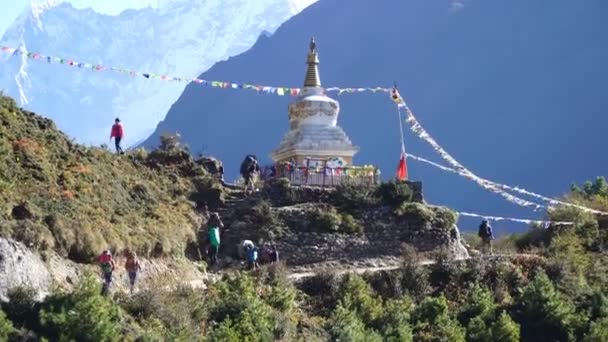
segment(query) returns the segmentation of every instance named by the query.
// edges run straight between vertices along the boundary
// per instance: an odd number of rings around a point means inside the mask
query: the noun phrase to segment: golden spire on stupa
[[[308,64],[305,81],[304,83],[304,87],[321,87],[321,83],[320,78],[318,67],[319,63],[318,54],[316,48],[316,43],[314,37],[310,39],[309,50],[307,60],[307,64]]]

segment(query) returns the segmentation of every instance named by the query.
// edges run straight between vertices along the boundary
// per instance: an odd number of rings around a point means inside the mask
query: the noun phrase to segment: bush
[[[445,297],[441,296],[436,298],[428,297],[423,300],[415,309],[413,313],[414,331],[414,339],[417,341],[465,341],[465,331],[458,323],[449,316],[447,301]]]
[[[9,336],[13,333],[14,329],[12,323],[7,318],[5,313],[1,310],[0,311],[0,341],[7,341]]]
[[[490,290],[477,284],[468,292],[465,301],[461,304],[459,316],[459,321],[464,325],[468,325],[471,320],[478,317],[485,323],[491,323],[494,319],[496,307],[493,294]]]
[[[177,134],[162,134],[160,137],[160,144],[159,149],[163,151],[167,151],[174,150],[181,148],[182,144],[181,143],[181,137],[179,133],[175,133]]]
[[[263,192],[266,198],[270,198],[275,205],[282,206],[292,205],[300,202],[299,192],[292,187],[289,179],[284,177],[276,179],[277,178],[270,179],[264,182]]]
[[[214,284],[210,291],[212,295],[210,301],[209,318],[213,326],[211,334],[211,340],[232,340],[236,338],[243,340],[265,341],[274,339],[274,328],[276,324],[272,308],[261,299],[252,277],[242,274],[233,279],[227,279],[219,283]]]
[[[382,315],[382,303],[380,299],[376,297],[372,290],[362,277],[356,274],[346,274],[338,292],[338,300],[343,307],[356,313],[359,318],[368,325],[374,325]]]
[[[605,317],[591,323],[588,335],[586,335],[584,341],[587,342],[603,342],[608,341],[608,318]]]
[[[40,314],[42,325],[47,337],[54,340],[97,341],[121,341],[121,324],[122,316],[118,306],[114,305],[111,301],[101,295],[101,286],[92,275],[87,275],[78,285],[74,292],[70,294],[56,294],[45,303]]]
[[[492,327],[492,341],[497,342],[520,342],[520,328],[519,324],[515,323],[511,318],[506,312],[502,312],[502,313],[497,321]]]
[[[400,270],[399,271],[399,279],[402,291],[406,294],[416,299],[421,299],[427,296],[431,289],[429,281],[429,274],[428,269],[420,265],[421,259],[414,247],[410,245],[404,245],[403,250],[403,262]]]
[[[367,342],[382,341],[382,337],[380,336],[374,331],[366,329],[365,325],[355,312],[346,308],[341,305],[339,305],[333,312],[329,322],[330,332],[334,340],[339,341]]]
[[[479,342],[492,341],[492,337],[490,328],[488,327],[486,323],[481,317],[477,316],[470,321],[466,327],[466,340],[469,342]]]
[[[322,232],[337,233],[356,234],[363,234],[364,228],[356,218],[349,214],[344,213],[342,214],[337,211],[333,206],[325,205],[320,205],[314,209],[310,213],[309,221],[314,228],[315,229]]]
[[[377,186],[364,183],[357,183],[343,182],[336,187],[334,195],[336,203],[338,203],[341,208],[349,212],[357,212],[363,209],[375,206],[378,204],[378,199],[376,195]]]
[[[413,341],[413,335],[411,325],[409,324],[411,311],[413,307],[413,304],[409,298],[406,297],[398,300],[390,300],[385,303],[382,318],[380,319],[381,325],[381,331],[385,341]]]
[[[329,232],[338,232],[342,223],[342,219],[341,216],[334,207],[330,206],[317,206],[311,213],[310,221],[315,228],[320,231]]]
[[[408,183],[403,181],[392,180],[392,181],[387,182],[380,184],[377,190],[377,195],[381,200],[384,204],[396,207],[406,202],[412,201],[413,196],[413,192],[410,187]]]
[[[343,232],[349,234],[361,234],[364,232],[364,228],[356,218],[349,214],[342,214],[341,217],[342,225],[341,223],[340,230]]]
[[[39,305],[36,300],[37,295],[36,290],[30,287],[16,287],[9,290],[7,294],[8,302],[2,304],[2,308],[6,313],[9,319],[17,326],[24,326],[32,329],[37,328],[38,324]]]
[[[251,234],[252,239],[274,240],[281,237],[283,230],[279,218],[269,202],[264,200],[255,202],[252,206],[239,208],[234,216],[248,229],[248,234]]]
[[[434,214],[433,221],[434,226],[442,227],[450,231],[455,225],[458,219],[458,215],[452,210],[446,207],[434,206],[432,209]]]
[[[574,306],[557,291],[547,276],[543,273],[539,273],[536,277],[525,289],[521,296],[517,301],[516,310],[518,314],[518,320],[522,325],[522,341],[565,341],[574,339],[575,325],[577,322]],[[545,333],[539,335],[540,330]]]
[[[415,202],[405,202],[398,205],[393,211],[396,216],[402,218],[420,221],[421,222],[428,222],[432,221],[435,217],[435,212],[431,208],[424,204]]]

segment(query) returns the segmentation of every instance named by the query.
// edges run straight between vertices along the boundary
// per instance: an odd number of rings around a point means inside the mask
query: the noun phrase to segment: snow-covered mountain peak
[[[39,2],[23,13],[7,31],[0,41],[2,45],[24,48],[31,51],[78,61],[126,68],[147,72],[194,78],[218,62],[243,52],[250,48],[264,31],[272,33],[284,22],[317,0],[161,0],[159,8],[146,8],[124,11],[117,15],[100,14],[89,8],[80,9],[60,0]],[[142,139],[162,120],[172,104],[182,92],[186,83],[166,82],[122,75],[110,72],[85,70],[58,64],[30,60],[25,56],[11,56],[0,53],[0,89],[19,100],[25,107],[54,119],[62,129],[81,142],[97,144],[107,140],[107,128],[115,116],[120,116],[127,131],[126,143],[130,144]]]

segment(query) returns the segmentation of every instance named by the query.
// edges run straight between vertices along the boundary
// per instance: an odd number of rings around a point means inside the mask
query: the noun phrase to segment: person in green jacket
[[[220,228],[224,227],[218,213],[214,212],[211,216],[207,223],[208,231],[208,238],[210,246],[209,255],[210,253],[210,265],[214,265],[217,263],[219,251],[220,243]]]

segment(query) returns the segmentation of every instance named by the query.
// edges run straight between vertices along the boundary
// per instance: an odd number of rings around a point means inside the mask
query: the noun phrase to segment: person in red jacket
[[[124,152],[121,147],[120,144],[124,134],[123,128],[118,117],[115,120],[115,124],[112,126],[110,140],[115,137],[115,143],[116,153],[120,154],[124,154]]]

